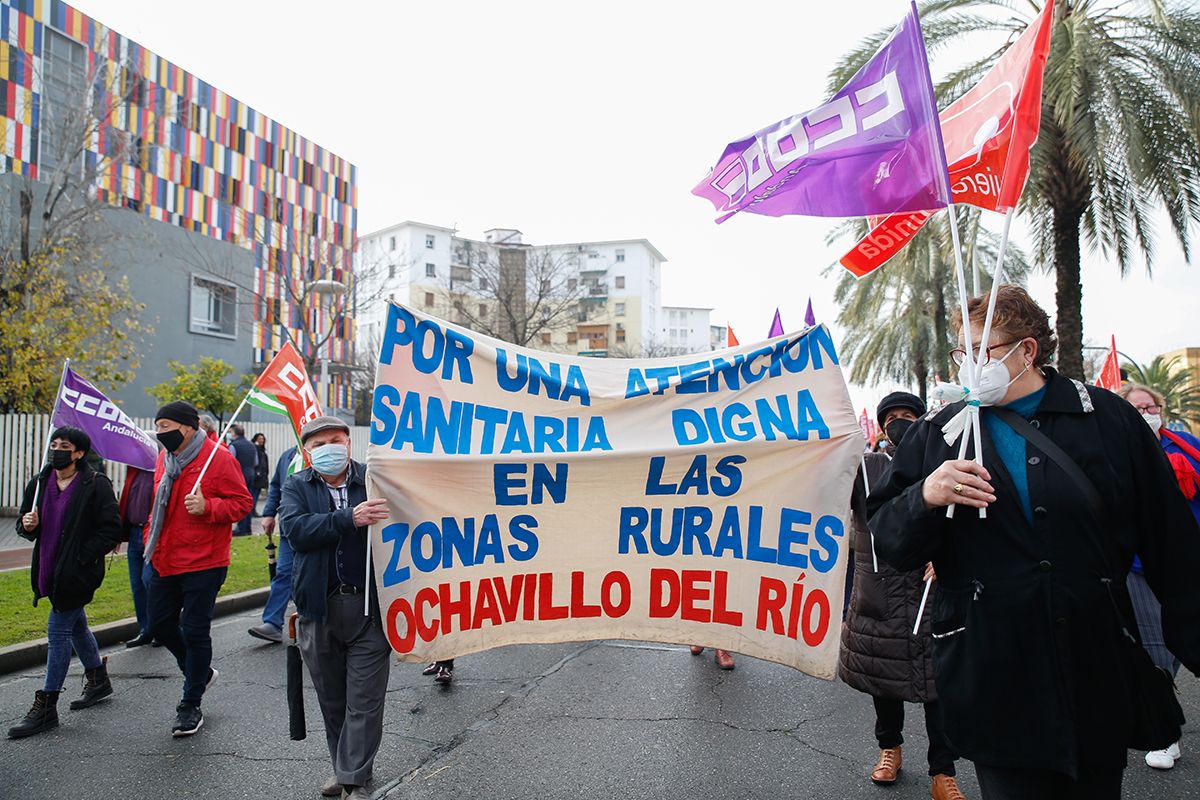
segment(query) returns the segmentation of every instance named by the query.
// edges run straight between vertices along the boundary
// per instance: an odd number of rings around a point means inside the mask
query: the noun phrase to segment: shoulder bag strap
[[[1054,442],[1020,415],[1010,409],[994,407],[990,410],[1017,433],[1052,459],[1073,481],[1082,494],[1096,522],[1104,519],[1104,504],[1099,491],[1074,460]],[[1135,642],[1139,641],[1130,630],[1130,626],[1113,592],[1113,567],[1102,542],[1094,536],[1089,536],[1093,541],[1107,575],[1101,578],[1125,637]]]

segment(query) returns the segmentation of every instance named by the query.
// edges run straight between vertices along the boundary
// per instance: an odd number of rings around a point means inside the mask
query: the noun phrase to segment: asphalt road
[[[376,764],[376,798],[523,798],[864,798],[898,800],[930,797],[924,762],[925,738],[920,709],[909,705],[905,768],[896,787],[875,788],[866,778],[876,755],[870,699],[840,684],[819,681],[773,664],[742,657],[733,673],[717,670],[709,652],[694,658],[682,647],[606,642],[505,648],[461,659],[452,688],[434,686],[415,665],[395,665],[391,678],[383,746]],[[306,693],[310,737],[300,743],[288,740],[284,691],[284,647],[259,644],[244,633],[258,615],[249,613],[217,621],[214,632],[215,662],[221,676],[205,698],[206,725],[196,737],[174,741],[168,733],[182,682],[168,653],[160,649],[109,650],[116,696],[93,709],[75,712],[65,709],[80,687],[80,669],[74,665],[60,706],[61,728],[26,740],[0,740],[0,798],[313,798],[330,772],[314,694]],[[1152,772],[1131,752],[1125,798],[1200,798],[1200,729],[1194,721],[1185,729],[1183,760],[1169,773]],[[0,677],[0,723],[6,728],[26,711],[43,675],[37,671]],[[1185,711],[1200,721],[1200,680],[1181,673]],[[979,797],[971,765],[960,762],[961,785],[969,798]]]

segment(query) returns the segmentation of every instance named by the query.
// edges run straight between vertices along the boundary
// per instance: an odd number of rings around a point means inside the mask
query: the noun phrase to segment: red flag
[[[1111,346],[1096,381],[1095,385],[1113,392],[1117,391],[1121,385],[1120,369],[1117,350],[1115,344],[1115,334],[1111,341]]]
[[[1053,24],[1054,1],[1048,0],[1041,14],[973,88],[939,114],[948,162],[954,202],[994,211],[1007,211],[1017,205],[1029,173],[1029,150],[1037,140],[1040,124],[1043,77]],[[870,232],[841,259],[842,266],[862,278],[896,255],[927,221],[933,212],[915,212],[889,216],[881,221],[869,219]]]
[[[248,399],[251,404],[264,409],[288,416],[299,443],[300,431],[304,425],[322,414],[321,409],[303,360],[291,342],[286,342],[255,382]]]
[[[727,325],[727,347],[736,347],[741,345],[737,338],[731,325]]]
[[[875,425],[874,421],[870,416],[866,408],[864,408],[859,418],[859,423],[865,440],[870,443],[873,443],[875,435],[874,427]]]

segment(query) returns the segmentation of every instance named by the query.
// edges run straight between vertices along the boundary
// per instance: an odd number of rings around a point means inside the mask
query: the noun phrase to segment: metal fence
[[[44,462],[44,455],[48,436],[52,431],[49,415],[23,414],[0,415],[0,512],[13,514],[19,507],[25,485]],[[264,433],[272,470],[283,452],[296,442],[290,424],[285,422],[259,423],[244,423],[247,436],[252,437],[258,433]],[[352,427],[352,458],[365,462],[369,431],[368,427]],[[119,495],[124,482],[125,465],[106,461],[106,471]],[[153,431],[153,420],[149,418],[134,418],[134,422],[147,431]]]

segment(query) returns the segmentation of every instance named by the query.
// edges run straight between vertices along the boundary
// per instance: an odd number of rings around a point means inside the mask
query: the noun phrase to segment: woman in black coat
[[[934,682],[931,635],[927,616],[917,634],[912,631],[925,584],[926,567],[902,572],[875,556],[866,515],[865,490],[879,486],[890,467],[891,458],[883,453],[868,453],[863,457],[867,480],[864,486],[862,469],[856,481],[852,498],[854,549],[853,587],[840,647],[838,675],[847,685],[871,696],[875,712],[875,735],[881,752],[869,778],[879,786],[896,783],[901,768],[905,702],[922,704],[929,743],[927,758],[933,800],[963,800],[956,780],[955,757],[946,740]],[[895,453],[908,430],[927,410],[919,397],[907,392],[892,392],[881,401],[875,415]]]
[[[72,710],[86,708],[114,693],[105,666],[87,621],[85,608],[104,579],[104,556],[121,542],[121,528],[117,501],[108,477],[91,469],[86,459],[90,449],[90,438],[79,428],[62,427],[52,432],[48,465],[26,486],[16,527],[19,535],[34,541],[30,574],[35,606],[40,598],[49,598],[47,668],[44,689],[36,692],[33,706],[22,721],[9,730],[9,738],[22,738],[58,726],[57,703],[74,649],[86,669],[83,695],[71,704]]]
[[[956,403],[919,422],[907,436],[888,476],[867,501],[878,555],[900,569],[915,569],[932,560],[940,584],[932,609],[936,684],[950,743],[958,754],[974,761],[985,800],[1001,798],[1118,798],[1135,709],[1124,673],[1122,626],[1133,625],[1124,580],[1136,551],[1141,557],[1148,582],[1162,601],[1165,642],[1192,672],[1200,671],[1200,532],[1148,427],[1129,405],[1109,392],[1066,379],[1046,365],[1056,345],[1045,313],[1018,287],[999,288],[994,328],[984,350],[983,466],[956,459],[958,449],[944,441],[942,428],[964,405]],[[1009,407],[1067,453],[1096,487],[1105,507],[1097,514],[1069,473],[1018,434],[991,405]],[[987,301],[987,296],[969,302],[970,323],[978,342]],[[946,506],[959,505],[953,519],[947,519]]]

